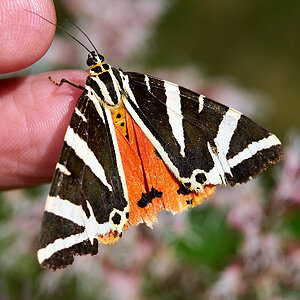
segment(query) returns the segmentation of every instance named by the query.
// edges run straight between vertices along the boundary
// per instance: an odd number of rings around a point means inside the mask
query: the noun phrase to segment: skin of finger
[[[52,0],[0,0],[0,73],[6,73],[19,70],[29,66],[38,60],[46,53],[50,46],[54,36],[55,31],[55,27],[29,11],[36,12],[46,18],[55,23],[56,23],[56,18],[54,5]]]
[[[49,74],[54,80],[59,82],[61,78],[65,78],[84,86],[87,73],[83,71],[71,71],[60,71],[29,76],[24,78],[2,80],[0,83],[0,189],[7,189],[30,186],[51,181],[63,142],[64,135],[76,103],[82,91],[65,83],[60,88],[48,80]]]

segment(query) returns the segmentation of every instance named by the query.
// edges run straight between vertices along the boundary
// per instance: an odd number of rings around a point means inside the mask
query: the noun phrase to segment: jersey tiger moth
[[[158,212],[164,209],[173,213],[181,213],[191,207],[196,206],[213,195],[216,185],[234,185],[245,182],[258,175],[269,165],[277,162],[282,156],[281,144],[277,137],[241,113],[178,85],[147,75],[134,72],[127,72],[111,67],[98,52],[84,32],[95,51],[91,51],[76,39],[88,52],[87,64],[90,70],[84,88],[63,78],[59,85],[66,82],[83,89],[66,132],[62,149],[46,204],[43,220],[38,252],[38,260],[42,267],[53,269],[64,268],[72,263],[75,255],[97,254],[98,250],[98,243],[111,244],[119,239],[123,231],[142,222],[151,227],[156,220]],[[49,23],[61,28],[45,19]]]

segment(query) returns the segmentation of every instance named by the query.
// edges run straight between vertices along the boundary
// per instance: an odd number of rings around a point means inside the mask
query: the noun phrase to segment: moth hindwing
[[[150,226],[156,221],[158,212],[163,209],[177,213],[199,204],[214,193],[215,185],[222,184],[234,185],[245,182],[261,173],[267,166],[278,161],[282,155],[281,145],[277,137],[239,112],[175,84],[139,73],[121,71],[106,64],[103,57],[94,51],[90,51],[87,62],[90,68],[84,91],[80,97],[65,135],[64,143],[47,201],[43,221],[38,256],[41,266],[54,269],[63,268],[72,263],[75,255],[94,254],[98,253],[98,243],[111,244],[118,240],[123,230],[143,222]]]

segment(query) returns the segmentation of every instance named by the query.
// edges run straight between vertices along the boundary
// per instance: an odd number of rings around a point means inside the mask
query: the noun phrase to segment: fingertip
[[[0,189],[7,189],[30,186],[50,181],[53,175],[63,141],[64,135],[77,101],[82,91],[66,84],[59,87],[49,81],[49,74],[56,81],[60,81],[61,78],[66,78],[83,86],[87,75],[85,71],[68,70],[42,74],[32,75],[25,78],[11,79],[0,81],[0,142]]]
[[[29,0],[25,1],[5,0],[1,0],[0,9],[1,18],[2,18],[0,34],[0,73],[6,73],[16,71],[28,67],[42,57],[46,53],[50,46],[54,36],[55,31],[55,27],[31,12],[35,12],[52,22],[56,23],[55,7],[52,0],[39,0],[33,1]]]

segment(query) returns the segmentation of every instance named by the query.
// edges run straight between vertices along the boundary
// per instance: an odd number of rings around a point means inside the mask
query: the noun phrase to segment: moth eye
[[[86,62],[88,66],[92,66],[94,63],[92,58],[90,57],[89,57]]]
[[[104,70],[109,70],[109,65],[107,64],[103,64],[102,66]]]

